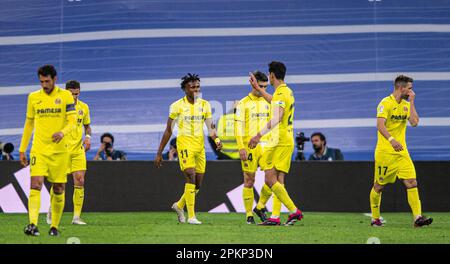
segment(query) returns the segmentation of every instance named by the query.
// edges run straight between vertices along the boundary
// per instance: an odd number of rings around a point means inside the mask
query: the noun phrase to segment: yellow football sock
[[[52,219],[52,227],[58,228],[63,212],[65,203],[65,194],[64,192],[61,194],[56,194],[55,192],[51,201]]]
[[[421,203],[419,197],[418,188],[417,187],[413,188],[407,189],[407,194],[408,202],[412,210],[412,212],[414,216],[414,218],[421,215],[422,214],[421,207]]]
[[[285,189],[283,185],[278,182],[276,182],[271,188],[273,192],[278,198],[288,209],[291,213],[294,213],[297,209],[297,208],[294,203],[289,196],[286,189]]]
[[[275,194],[273,197],[273,207],[272,211],[271,218],[278,218],[280,217],[281,209],[281,202]],[[284,187],[283,183],[282,186]]]
[[[73,200],[74,212],[74,218],[79,218],[81,214],[82,209],[84,200],[84,187],[82,186],[74,186]]]
[[[246,217],[253,216],[252,210],[254,199],[254,194],[253,187],[249,188],[245,187],[243,189],[243,199],[246,212]]]
[[[183,209],[186,204],[185,197],[185,193],[183,193],[183,194],[177,203],[178,208]]]
[[[257,205],[257,209],[260,210],[265,207],[266,204],[272,194],[272,191],[270,187],[266,184],[264,184],[261,190],[261,192],[259,200]]]
[[[38,225],[38,220],[40,208],[41,200],[40,190],[31,189],[30,192],[30,194],[28,202],[29,216],[29,220],[30,224]]]
[[[185,198],[188,215],[189,219],[195,217],[195,194],[196,196],[195,188],[195,184],[186,183],[185,186],[184,196]]]
[[[370,204],[371,208],[372,216],[373,219],[377,219],[380,218],[380,212],[381,196],[382,192],[378,193],[372,188],[371,192],[370,193]]]
[[[177,203],[178,208],[183,209],[185,207],[186,203],[184,192],[182,196]],[[198,194],[199,190],[200,189],[196,189],[195,192],[196,196]]]

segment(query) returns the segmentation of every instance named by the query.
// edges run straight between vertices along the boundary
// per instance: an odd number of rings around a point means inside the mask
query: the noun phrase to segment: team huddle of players
[[[289,172],[294,146],[293,125],[295,105],[294,92],[285,84],[286,66],[281,62],[274,61],[269,63],[268,76],[258,70],[250,74],[251,92],[239,102],[235,116],[235,133],[240,155],[244,179],[243,198],[246,211],[246,224],[256,224],[253,212],[261,219],[260,225],[281,225],[280,214],[282,203],[290,212],[284,225],[292,225],[303,218],[303,213],[293,202],[284,186],[284,179]],[[80,218],[84,195],[84,179],[86,168],[86,157],[84,152],[89,149],[91,131],[90,126],[89,107],[78,99],[81,85],[76,81],[68,81],[64,90],[55,85],[57,77],[55,68],[50,65],[45,65],[37,70],[42,89],[29,94],[28,98],[26,119],[20,150],[20,159],[23,166],[29,165],[25,153],[33,131],[34,135],[30,156],[31,187],[29,201],[29,223],[25,229],[25,235],[40,235],[37,226],[40,207],[40,191],[45,177],[52,183],[51,194],[51,206],[46,220],[51,226],[49,234],[54,236],[59,234],[58,228],[65,202],[64,191],[68,173],[74,176],[74,215],[72,224],[85,224]],[[413,78],[401,75],[395,79],[393,93],[381,101],[377,110],[378,141],[375,151],[374,185],[370,193],[370,202],[372,213],[371,226],[383,226],[384,222],[380,214],[381,193],[384,186],[389,183],[393,183],[398,178],[403,181],[407,189],[407,198],[414,217],[414,226],[418,227],[431,224],[433,219],[423,216],[417,186],[415,168],[407,150],[405,137],[407,120],[413,126],[417,126],[419,119],[414,103],[415,95],[412,89]],[[155,160],[155,166],[160,167],[162,163],[162,153],[172,134],[174,126],[178,125],[177,146],[180,167],[186,181],[182,197],[172,205],[180,223],[201,224],[195,214],[195,200],[204,179],[206,164],[203,129],[205,124],[218,150],[223,146],[216,134],[210,103],[200,97],[200,77],[195,74],[188,74],[182,78],[181,87],[186,96],[171,104],[166,127]],[[258,167],[265,172],[265,183],[261,190],[259,201],[253,210],[254,196],[253,187]],[[272,213],[270,217],[266,216],[266,203],[273,194]],[[269,94],[266,90],[269,84],[274,88],[273,94]],[[188,216],[186,221],[184,207],[186,207]],[[83,126],[86,134],[83,142]]]

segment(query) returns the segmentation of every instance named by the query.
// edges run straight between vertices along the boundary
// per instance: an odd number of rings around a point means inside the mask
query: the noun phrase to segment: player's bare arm
[[[279,106],[274,106],[273,109],[273,116],[262,130],[255,136],[249,141],[249,145],[248,146],[252,149],[256,147],[262,137],[279,124],[283,117],[285,110],[285,109]]]
[[[92,131],[90,125],[91,124],[86,124],[88,125],[84,125],[85,132],[85,136],[84,141],[83,143],[85,148],[85,152],[89,151],[91,147],[91,141],[90,143]]]
[[[419,117],[415,107],[415,96],[416,96],[413,90],[411,89],[408,94],[408,96],[410,103],[410,116],[408,120],[411,125],[411,126],[415,127],[418,125],[419,121]]]
[[[174,120],[170,118],[168,118],[166,128],[164,132],[163,136],[161,140],[159,148],[154,162],[156,167],[159,168],[162,166],[162,153],[164,149],[172,135],[173,132]]]
[[[212,118],[208,118],[204,120],[207,127],[209,136],[213,139],[216,144],[216,150],[220,150],[222,147],[222,143],[218,137],[217,138],[217,133],[212,121]]]
[[[252,87],[259,92],[264,99],[269,103],[271,103],[272,99],[273,96],[271,94],[267,93],[267,91],[259,86],[258,82],[256,78],[253,73],[249,73],[250,77],[249,81]]]
[[[377,120],[377,128],[380,133],[388,140],[390,141],[390,143],[394,149],[394,150],[398,152],[403,150],[403,146],[394,138],[391,135],[388,131],[385,124],[386,123],[386,119],[381,117],[378,117]]]

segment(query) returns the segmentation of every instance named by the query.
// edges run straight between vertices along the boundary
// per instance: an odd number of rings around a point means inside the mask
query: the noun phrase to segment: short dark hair
[[[397,76],[394,82],[394,86],[397,88],[398,87],[405,87],[410,81],[412,84],[413,80],[412,78],[405,75],[400,75],[398,76]]]
[[[324,145],[326,145],[326,137],[320,132],[313,132],[315,133],[311,134],[311,139],[315,136],[319,136],[322,142],[323,141],[324,141]]]
[[[266,82],[268,81],[268,79],[267,75],[260,71],[257,70],[253,72],[253,74],[255,77],[257,81]]]
[[[66,89],[80,89],[80,83],[76,80],[70,80],[66,82]]]
[[[108,137],[111,138],[112,144],[114,144],[114,136],[110,133],[107,132],[107,133],[102,134],[100,139],[100,143],[104,143],[103,142],[104,137]]]
[[[281,62],[275,61],[273,61],[269,63],[269,73],[274,73],[275,77],[279,80],[284,80],[286,73],[286,66]]]
[[[200,79],[199,75],[195,74],[188,73],[180,79],[182,80],[181,84],[181,89],[184,89],[186,84],[193,81],[200,81]]]
[[[48,76],[50,75],[52,79],[56,76],[57,76],[57,72],[54,66],[52,65],[44,65],[39,68],[37,74],[38,72],[38,78],[40,75],[44,76]]]

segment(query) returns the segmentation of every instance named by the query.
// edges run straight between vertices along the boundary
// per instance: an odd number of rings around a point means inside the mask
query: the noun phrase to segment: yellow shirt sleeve
[[[244,130],[245,120],[245,109],[244,105],[241,101],[237,106],[235,116],[235,136],[237,144],[239,149],[241,149],[245,148],[244,144],[243,143]]]
[[[34,106],[32,96],[32,94],[31,93],[28,97],[27,102],[27,107],[26,118],[30,119],[34,119],[34,114],[35,114],[34,110]]]
[[[83,125],[89,125],[91,121],[90,118],[90,110],[88,105],[86,103],[85,105],[85,115],[83,119]]]
[[[60,131],[65,135],[67,135],[76,129],[76,112],[75,107],[74,100],[72,96],[68,91],[66,94],[65,92],[66,112],[66,124],[64,128]]]
[[[287,100],[285,94],[287,93],[283,92],[275,92],[275,94],[272,99],[272,105],[277,106],[284,108],[286,107],[286,102]]]
[[[176,102],[174,103],[172,103],[169,110],[169,118],[173,119],[173,120],[177,119],[179,115],[178,106]]]
[[[206,101],[205,106],[205,119],[212,118],[212,112],[211,108],[210,103]]]
[[[377,118],[381,118],[388,119],[389,114],[390,110],[390,104],[384,100],[380,102],[377,108]]]

